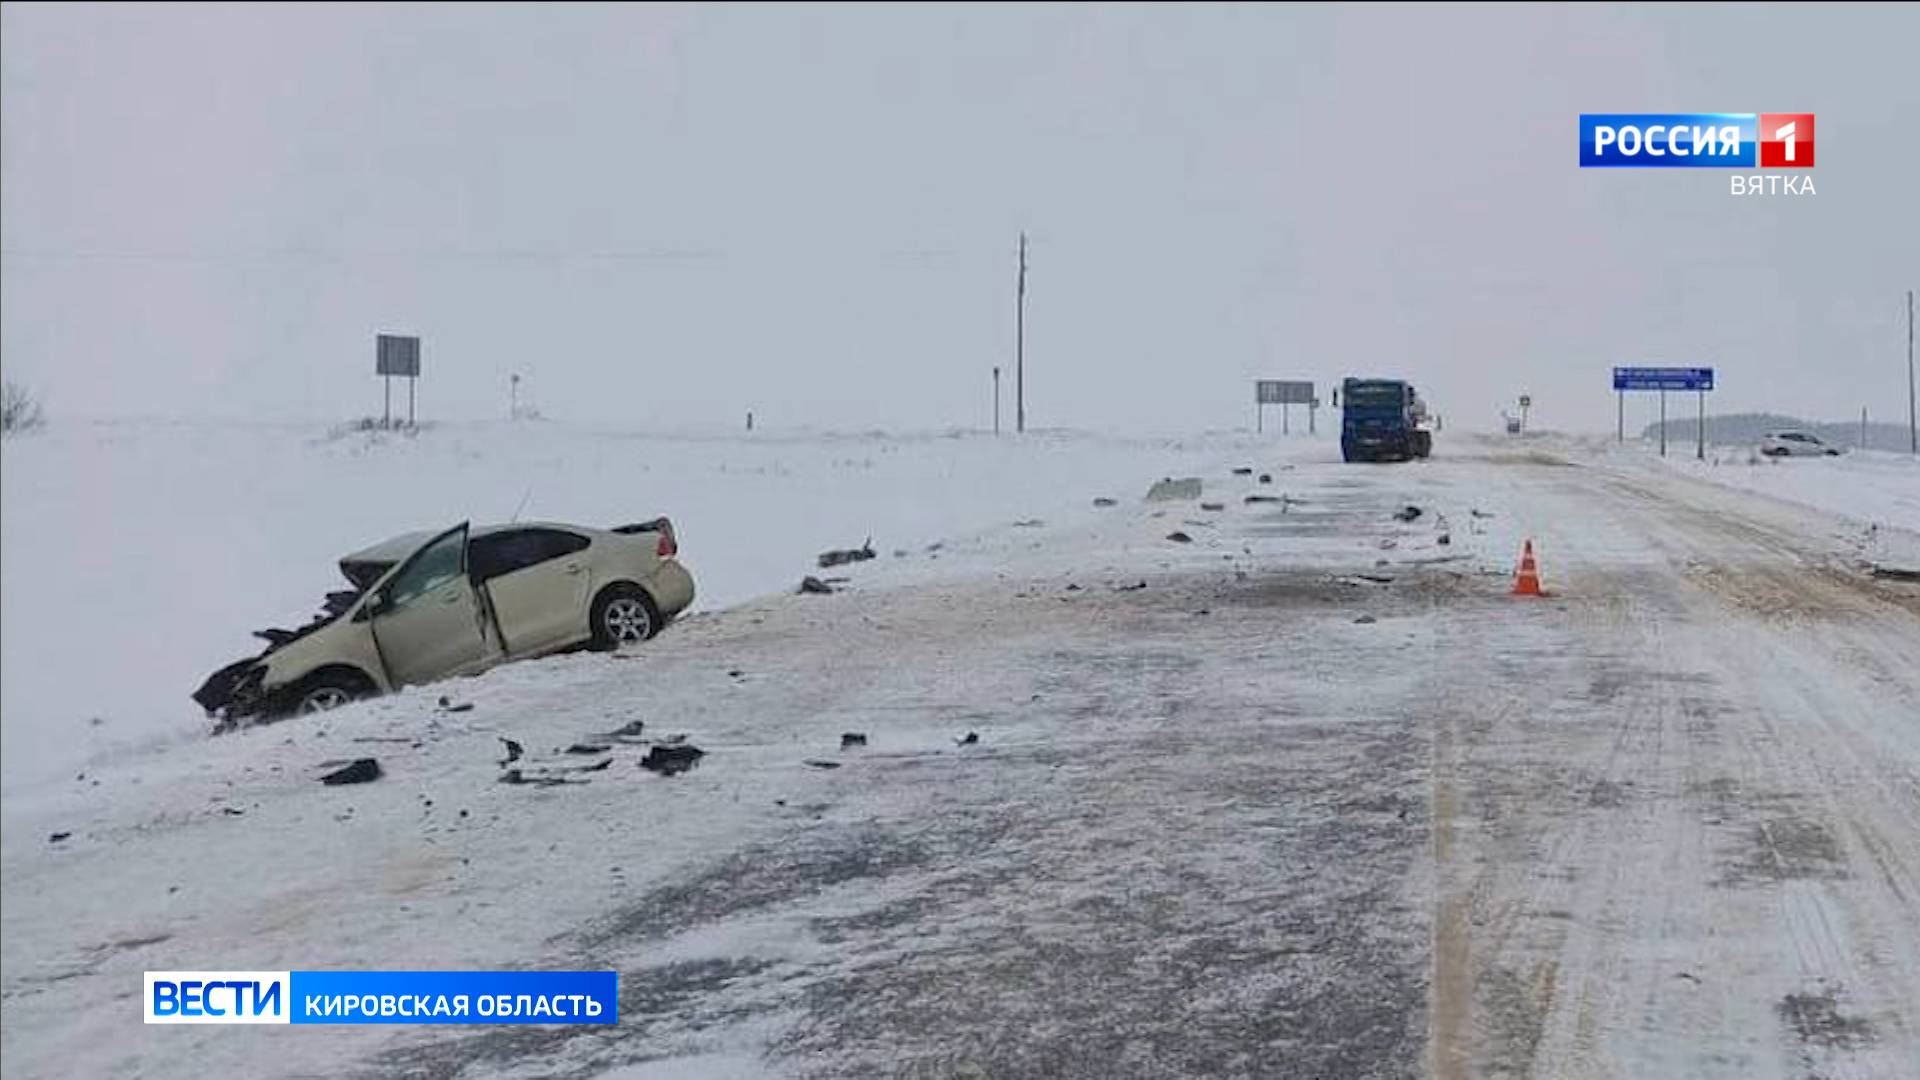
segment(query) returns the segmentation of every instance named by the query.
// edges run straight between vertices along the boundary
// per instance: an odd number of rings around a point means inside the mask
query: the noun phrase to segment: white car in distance
[[[1828,444],[1812,433],[1798,430],[1782,430],[1767,433],[1760,443],[1760,454],[1771,457],[1812,456],[1837,456],[1845,452],[1842,448]]]

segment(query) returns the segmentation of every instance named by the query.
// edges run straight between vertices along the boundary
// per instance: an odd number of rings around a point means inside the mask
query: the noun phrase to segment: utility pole
[[[521,377],[518,373],[510,374],[510,407],[509,420],[518,420],[520,416],[517,403],[517,392]]]
[[[1023,230],[1019,236],[1018,259],[1016,367],[1016,431],[1024,433],[1024,305],[1027,264],[1026,258],[1027,238]]]
[[[1000,382],[1001,368],[995,365],[992,369],[993,393],[993,429],[995,436],[1001,433],[1001,405]]]
[[[1914,290],[1909,290],[1907,295],[1909,322],[1908,349],[1910,454],[1920,455],[1920,426],[1916,426],[1916,410],[1914,350]]]

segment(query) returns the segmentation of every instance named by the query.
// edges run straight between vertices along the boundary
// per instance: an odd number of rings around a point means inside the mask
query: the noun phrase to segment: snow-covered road
[[[1866,575],[1853,523],[1564,444],[1451,439],[1424,465],[1343,467],[1327,443],[1297,443],[1244,463],[1273,470],[1273,485],[1231,475],[1226,451],[1204,477],[1225,510],[1127,501],[855,568],[853,589],[831,596],[780,596],[694,617],[632,655],[566,657],[222,739],[166,746],[8,805],[1,996],[7,1069],[25,1075],[789,1076],[1901,1077],[1920,1050],[1920,588]],[[618,968],[623,1020],[615,1029],[143,1028],[137,1018],[142,969]],[[541,788],[498,784],[499,737],[518,739],[534,758],[637,719],[709,751],[698,770],[670,780],[639,771],[635,746],[583,783]],[[333,790],[312,783],[320,762],[371,753],[388,768],[378,784]],[[1535,538],[1550,598],[1505,594],[1522,538]],[[441,691],[476,708],[440,712]]]

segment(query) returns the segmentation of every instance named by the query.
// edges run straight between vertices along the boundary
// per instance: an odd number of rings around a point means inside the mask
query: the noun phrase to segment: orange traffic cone
[[[1545,596],[1539,577],[1531,539],[1527,539],[1524,545],[1523,552],[1512,593],[1517,596]]]

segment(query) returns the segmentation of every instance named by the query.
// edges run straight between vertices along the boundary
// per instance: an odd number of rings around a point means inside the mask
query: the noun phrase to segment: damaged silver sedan
[[[606,530],[554,523],[524,523],[476,528],[464,523],[436,534],[413,532],[343,557],[338,566],[354,588],[328,594],[322,611],[303,628],[257,630],[267,649],[217,671],[192,695],[226,729],[253,719],[324,710],[405,686],[483,671],[499,663],[588,646],[611,648],[647,640],[693,602],[693,578],[677,559],[677,539],[665,517]]]

